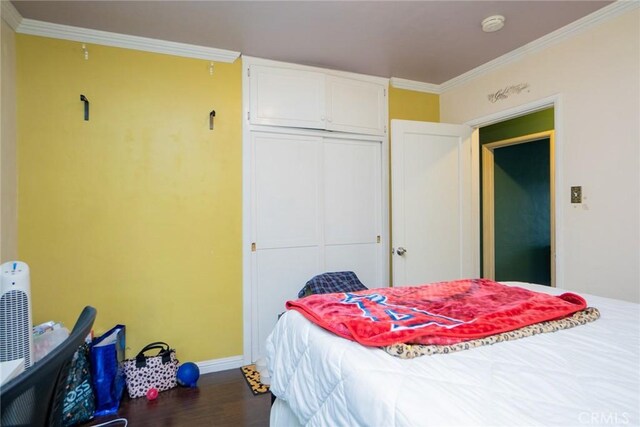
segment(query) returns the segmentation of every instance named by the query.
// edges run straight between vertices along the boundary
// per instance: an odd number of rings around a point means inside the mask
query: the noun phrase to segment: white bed
[[[268,365],[271,372],[271,391],[277,398],[271,410],[271,426],[429,426],[640,425],[640,305],[581,293],[590,306],[600,309],[601,318],[583,326],[449,354],[425,356],[405,361],[376,348],[368,348],[330,333],[310,322],[296,311],[288,311],[281,318],[267,341]],[[559,295],[563,290],[536,285],[512,282],[508,284]]]

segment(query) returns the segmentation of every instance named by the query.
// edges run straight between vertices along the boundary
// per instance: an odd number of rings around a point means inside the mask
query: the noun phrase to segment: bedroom
[[[24,258],[32,267],[35,322],[58,318],[68,324],[88,300],[101,312],[95,329],[102,332],[117,323],[126,323],[132,350],[160,336],[180,350],[182,358],[199,362],[205,370],[240,366],[243,362],[242,169],[242,64],[215,62],[213,76],[209,75],[208,61],[88,44],[89,61],[84,60],[79,42],[15,33],[3,22],[2,44],[15,43],[17,104],[12,135],[3,106],[2,169],[2,260]],[[439,94],[390,88],[390,118],[463,123],[561,94],[562,139],[560,192],[567,196],[557,223],[562,258],[558,285],[566,289],[636,302],[640,299],[639,245],[638,110],[638,12],[637,7],[543,49],[518,58]],[[498,103],[487,103],[487,95],[508,84],[529,82],[531,90]],[[588,201],[577,209],[568,204],[568,188],[581,184]],[[92,102],[90,127],[82,122],[79,95],[85,93]],[[215,131],[211,134],[205,114],[215,108]],[[11,91],[3,69],[3,102]]]

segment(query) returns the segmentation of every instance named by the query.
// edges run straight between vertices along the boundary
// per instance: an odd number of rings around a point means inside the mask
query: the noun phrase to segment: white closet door
[[[325,77],[323,73],[267,66],[252,65],[250,69],[250,122],[254,124],[323,129],[325,125]]]
[[[323,152],[324,216],[325,271],[353,270],[366,286],[371,287],[383,286],[383,276],[381,258],[382,254],[379,239],[381,235],[382,194],[381,171],[381,142],[333,139],[325,139]]]
[[[252,360],[264,355],[266,339],[271,332],[287,300],[296,299],[298,291],[315,275],[330,271],[354,271],[367,287],[386,286],[386,254],[378,237],[383,235],[383,183],[382,142],[263,132],[251,132],[251,240],[255,244],[251,259],[251,312]]]
[[[261,133],[252,133],[252,240],[255,244],[252,260],[252,352],[254,356],[265,355],[264,345],[277,320],[277,315],[285,310],[284,305],[287,300],[296,298],[299,290],[307,280],[319,271],[321,264],[321,209],[320,205],[321,183],[319,178],[321,171],[322,139],[317,137]]]
[[[374,135],[385,135],[387,119],[386,113],[387,109],[386,88],[382,84],[334,76],[327,76],[326,80],[327,84],[327,129],[337,131]]]

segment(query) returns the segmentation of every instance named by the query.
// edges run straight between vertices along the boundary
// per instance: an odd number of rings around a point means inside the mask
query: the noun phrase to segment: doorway
[[[481,226],[482,276],[499,281],[520,281],[555,286],[555,206],[553,109],[538,112],[480,129],[481,155]],[[526,132],[543,128],[547,130],[528,133]]]
[[[553,162],[553,130],[483,145],[482,149],[483,191],[483,268],[484,276],[498,281],[520,281],[553,286],[555,277],[553,230],[554,207]]]

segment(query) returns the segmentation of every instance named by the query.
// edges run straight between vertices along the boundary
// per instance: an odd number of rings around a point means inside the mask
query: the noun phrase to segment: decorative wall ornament
[[[511,85],[506,87],[488,95],[488,100],[492,103],[508,98],[512,94],[518,94],[530,87],[529,83],[519,83],[521,84]]]

